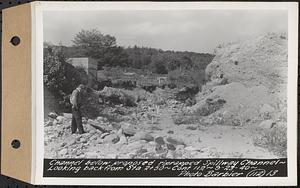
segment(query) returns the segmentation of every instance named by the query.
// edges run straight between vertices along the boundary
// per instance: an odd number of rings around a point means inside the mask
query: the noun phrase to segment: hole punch
[[[14,149],[18,149],[21,145],[20,141],[16,139],[15,139],[11,142],[11,145]]]
[[[10,42],[15,46],[19,45],[21,41],[19,37],[17,36],[15,36],[11,38]]]

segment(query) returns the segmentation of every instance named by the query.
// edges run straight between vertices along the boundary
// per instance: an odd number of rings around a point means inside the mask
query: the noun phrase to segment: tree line
[[[116,38],[110,35],[106,35],[95,29],[90,30],[82,30],[75,35],[73,41],[73,46],[54,45],[48,42],[44,42],[44,85],[53,93],[64,101],[66,101],[66,96],[71,93],[74,88],[80,83],[86,82],[87,76],[85,72],[79,68],[76,68],[66,62],[68,58],[81,57],[90,57],[95,59],[98,63],[98,71],[106,67],[114,67],[138,69],[147,74],[156,74],[167,75],[170,81],[179,87],[189,84],[200,86],[205,82],[205,78],[204,71],[206,67],[212,60],[214,56],[211,54],[204,53],[168,51],[152,48],[135,46],[126,48],[117,45]]]
[[[116,38],[110,35],[106,35],[95,29],[91,30],[82,30],[76,34],[73,40],[73,46],[69,47],[65,46],[60,46],[65,54],[66,57],[90,57],[96,59],[98,63],[98,69],[101,70],[104,66],[111,67],[128,67],[150,71],[150,72],[160,74],[168,74],[168,72],[178,69],[183,71],[190,69],[204,69],[213,59],[213,54],[189,52],[164,51],[164,50],[146,47],[141,47],[135,46],[126,48],[117,45]]]

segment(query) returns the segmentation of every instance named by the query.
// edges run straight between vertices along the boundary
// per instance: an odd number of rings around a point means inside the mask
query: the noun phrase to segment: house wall
[[[92,58],[88,58],[84,57],[86,58],[71,58],[66,61],[71,64],[75,67],[79,67],[83,68],[88,75],[88,85],[89,87],[93,87],[97,79],[97,61]]]
[[[58,112],[59,114],[60,110],[59,105],[54,95],[49,91],[47,87],[44,87],[44,118],[47,118],[49,113],[52,112]]]

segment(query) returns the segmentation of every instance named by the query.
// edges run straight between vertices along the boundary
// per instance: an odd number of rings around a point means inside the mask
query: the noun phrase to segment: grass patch
[[[198,117],[194,115],[190,115],[186,114],[182,113],[184,114],[177,114],[172,116],[173,121],[176,125],[187,124],[194,124],[199,122],[199,118]]]
[[[262,130],[260,136],[256,138],[255,137],[254,143],[255,145],[266,148],[271,152],[278,156],[279,157],[287,157],[287,128],[283,126],[276,126],[270,129],[266,129]]]

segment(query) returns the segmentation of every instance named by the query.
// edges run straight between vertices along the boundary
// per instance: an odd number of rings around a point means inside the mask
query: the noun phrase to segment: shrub
[[[84,70],[80,68],[76,68],[67,62],[61,47],[54,46],[47,44],[44,48],[44,54],[43,61],[44,69],[43,76],[44,86],[48,88],[50,92],[54,94],[58,100],[59,104],[65,107],[68,107],[68,96],[80,83],[87,84],[87,75]]]
[[[173,121],[176,125],[187,124],[194,124],[199,122],[199,117],[198,117],[194,115],[189,115],[184,113],[182,114],[177,114],[173,116],[172,117]]]
[[[280,157],[287,157],[287,128],[284,126],[274,126],[273,128],[269,129],[264,129],[262,130],[260,135],[254,139],[254,144],[258,146],[266,148],[271,152]]]
[[[204,101],[203,100],[195,111],[194,114],[201,116],[207,116],[215,112],[223,107],[223,105],[227,102],[223,99],[218,98],[214,99],[211,99],[209,98]]]
[[[170,83],[170,84],[175,85],[180,88],[187,85],[194,85],[198,87],[199,89],[205,82],[205,74],[204,70],[200,69],[183,70],[177,69],[176,70],[170,71],[168,74],[168,79]]]

